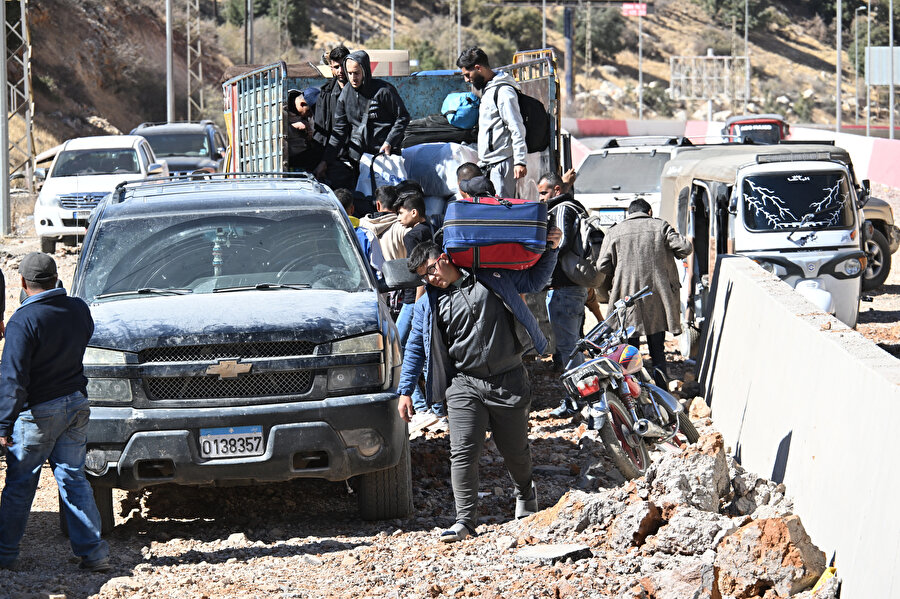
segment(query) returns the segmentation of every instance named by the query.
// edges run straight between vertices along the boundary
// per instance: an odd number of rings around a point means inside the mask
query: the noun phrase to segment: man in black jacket
[[[27,298],[9,320],[0,365],[0,449],[6,453],[6,478],[0,502],[0,568],[11,568],[17,557],[43,464],[49,460],[59,488],[60,502],[68,527],[72,550],[81,560],[81,568],[101,573],[110,569],[108,544],[100,537],[100,516],[84,471],[86,450],[85,439],[90,413],[82,362],[87,344],[93,332],[93,323],[88,306],[80,299],[67,296],[64,288],[57,288],[57,266],[48,254],[34,252],[24,257],[19,267],[22,286]]]
[[[583,355],[577,352],[570,363],[569,356],[579,338],[584,316],[584,306],[588,294],[588,290],[572,281],[565,273],[561,264],[558,261],[551,277],[550,288],[547,298],[547,310],[556,345],[556,349],[553,356],[554,367],[558,369],[567,369],[578,365],[583,362]],[[562,191],[566,186],[561,177],[553,171],[542,174],[538,184],[539,199],[547,203],[550,216],[554,225],[562,231],[562,238],[560,242],[560,256],[570,251],[578,235],[579,218],[588,214],[580,203],[576,201],[571,193]],[[575,406],[569,404],[569,400],[563,395],[561,405],[550,413],[555,417],[569,416],[575,414]]]
[[[336,106],[341,93],[347,82],[347,77],[342,67],[343,61],[350,53],[349,49],[341,44],[331,50],[326,58],[332,72],[332,78],[320,88],[320,92],[314,116],[314,127],[313,138],[323,149],[328,146],[331,137],[333,133],[333,123]],[[345,166],[343,161],[334,161],[334,168],[329,168],[323,158],[316,167],[315,172],[318,178],[329,182],[346,180],[352,171]],[[332,187],[336,189],[343,186],[333,184]]]
[[[326,148],[324,159],[329,166],[347,156],[352,167],[358,172],[359,160],[363,153],[375,154],[382,153],[388,154],[399,153],[410,117],[403,101],[394,86],[382,80],[372,78],[369,57],[365,51],[354,51],[344,59],[343,67],[350,85],[344,87],[338,100],[334,117],[333,133]],[[351,184],[346,180],[340,187],[356,188],[355,175]]]

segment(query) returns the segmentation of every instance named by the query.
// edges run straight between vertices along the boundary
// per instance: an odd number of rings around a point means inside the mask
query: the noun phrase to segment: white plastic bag
[[[403,157],[398,154],[387,155],[382,153],[375,155],[364,153],[360,159],[359,166],[359,175],[356,190],[366,196],[373,196],[376,188],[386,185],[396,185],[408,178]]]
[[[458,183],[456,173],[457,167],[466,162],[478,162],[477,151],[470,147],[450,142],[432,142],[408,147],[403,150],[407,170],[409,178],[419,182],[427,196],[438,196],[445,197],[456,194],[458,190]]]

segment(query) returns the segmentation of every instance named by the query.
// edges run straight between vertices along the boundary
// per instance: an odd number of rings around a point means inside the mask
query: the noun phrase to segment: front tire
[[[391,468],[361,475],[359,479],[358,498],[358,504],[361,517],[365,520],[380,520],[406,517],[413,512],[410,449],[408,437],[404,435],[404,445],[401,451],[401,458],[397,465]]]
[[[112,487],[100,486],[92,483],[91,485],[96,505],[100,515],[101,525],[101,534],[105,535],[112,531],[115,526],[114,508],[113,501],[113,491]]]
[[[888,277],[891,267],[891,257],[890,248],[887,239],[878,229],[874,230],[872,238],[867,240],[865,246],[868,262],[863,275],[862,288],[866,291],[872,290],[882,285]]]
[[[689,323],[682,323],[682,333],[678,337],[679,351],[686,359],[695,359],[699,351],[700,343],[700,331]]]
[[[649,453],[642,438],[633,432],[634,423],[629,412],[618,398],[608,399],[609,411],[609,417],[600,431],[600,435],[614,463],[625,478],[629,480],[643,475],[650,463]]]
[[[40,246],[41,252],[51,254],[55,253],[56,241],[54,238],[50,238],[40,237]]]

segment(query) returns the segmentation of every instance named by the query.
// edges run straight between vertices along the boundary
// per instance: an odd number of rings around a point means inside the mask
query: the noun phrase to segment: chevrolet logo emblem
[[[234,360],[221,360],[215,365],[209,366],[206,371],[206,375],[218,375],[220,380],[237,378],[242,374],[249,373],[252,368],[252,364],[248,363],[240,363],[239,359]]]

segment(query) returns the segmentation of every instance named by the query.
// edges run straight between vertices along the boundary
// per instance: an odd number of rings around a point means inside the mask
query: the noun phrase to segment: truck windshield
[[[360,258],[357,243],[345,230],[337,215],[326,211],[293,211],[226,215],[203,213],[182,213],[106,220],[98,223],[93,242],[86,248],[80,297],[90,302],[140,298],[163,294],[212,293],[217,291],[262,288],[291,292],[307,288],[357,291],[371,287]]]
[[[735,137],[735,141],[742,142],[748,139],[761,144],[777,144],[781,139],[781,132],[780,125],[776,123],[749,123],[747,124],[734,124],[732,133]]]
[[[156,156],[160,158],[179,156],[202,157],[208,157],[212,154],[207,136],[202,133],[180,133],[152,134],[146,133],[144,135],[151,146]]]
[[[671,158],[668,152],[649,152],[635,153],[624,153],[591,154],[587,157],[579,168],[575,184],[575,193],[651,193],[660,191],[660,178],[664,165]]]
[[[806,228],[815,229],[851,227],[854,223],[852,197],[847,179],[842,172],[753,175],[745,178],[742,185],[744,220],[748,229],[760,231]]]
[[[138,174],[140,170],[136,152],[130,148],[122,149],[116,148],[114,149],[80,150],[68,150],[60,153],[54,165],[51,177],[110,174]]]

